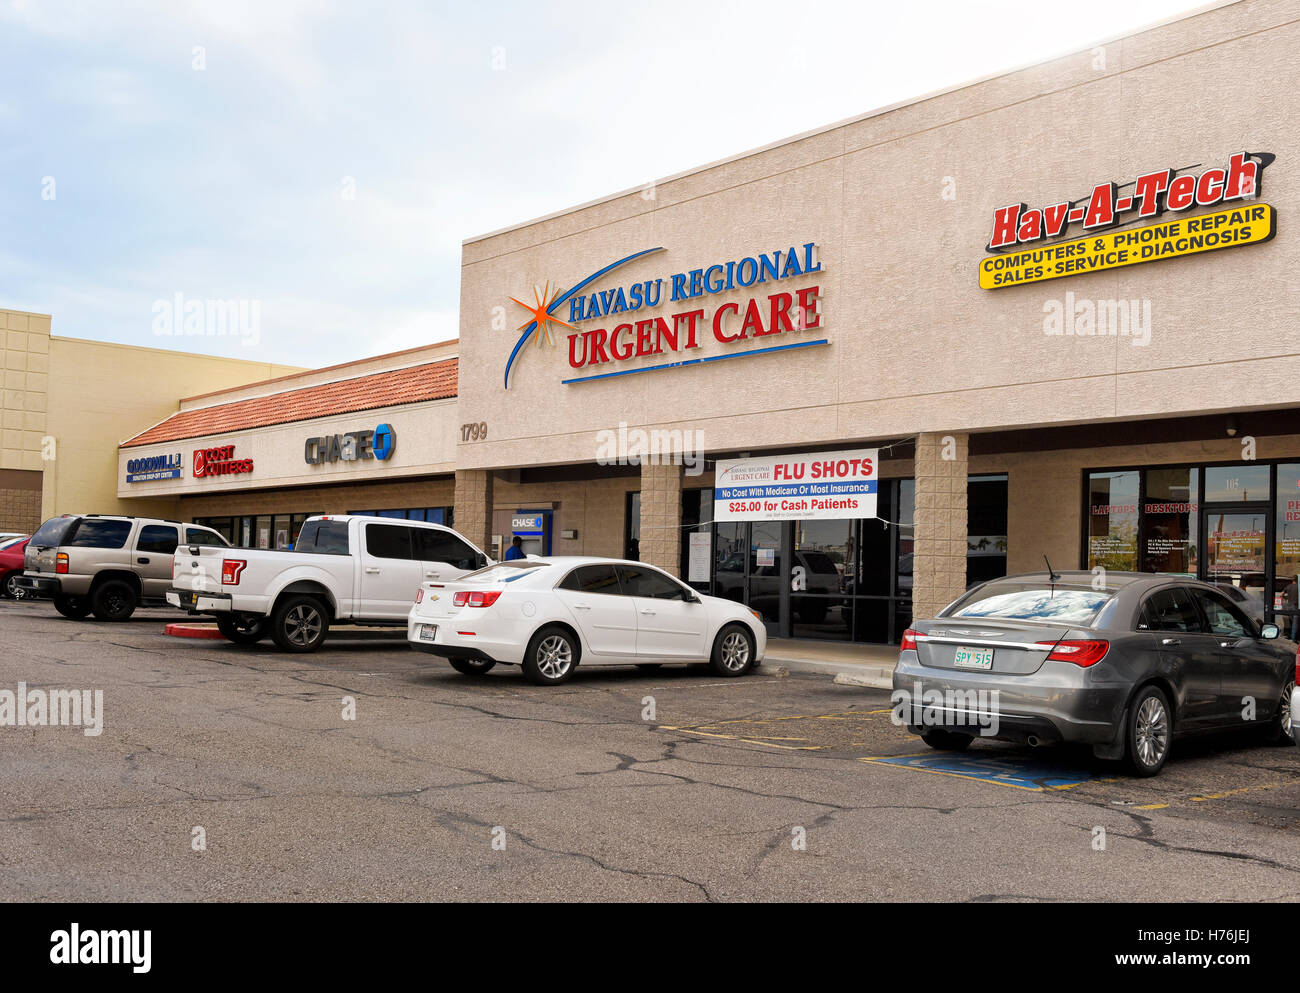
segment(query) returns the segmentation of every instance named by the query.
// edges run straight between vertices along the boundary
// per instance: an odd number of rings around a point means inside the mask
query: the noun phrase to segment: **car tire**
[[[16,580],[23,575],[22,570],[14,570],[4,575],[0,583],[4,598],[14,600],[20,600],[24,598],[24,594],[22,589],[16,586]]]
[[[110,579],[101,583],[92,591],[90,600],[93,613],[98,620],[109,622],[124,622],[132,616],[138,604],[138,596],[132,585],[124,580]]]
[[[1157,775],[1167,760],[1172,742],[1173,719],[1168,700],[1164,692],[1155,686],[1144,686],[1135,696],[1129,708],[1125,736],[1126,749],[1125,756],[1126,765],[1134,775],[1145,778]]]
[[[1283,689],[1275,717],[1268,723],[1264,738],[1269,744],[1278,745],[1294,745],[1294,733],[1292,724],[1291,703],[1291,693],[1295,682],[1288,682]]]
[[[316,651],[324,642],[329,626],[329,615],[321,601],[314,597],[305,595],[292,595],[281,600],[276,606],[271,623],[271,636],[277,646],[283,651],[294,653],[308,653]]]
[[[468,676],[483,676],[498,664],[492,659],[475,659],[463,657],[454,657],[447,660],[456,671]]]
[[[752,669],[756,652],[756,643],[753,633],[741,624],[729,624],[721,629],[715,639],[709,663],[714,674],[726,677],[739,677]]]
[[[943,751],[965,751],[973,740],[973,736],[957,732],[952,732],[938,728],[931,728],[921,732],[920,736],[923,742],[933,749]]]
[[[88,598],[82,596],[64,595],[57,595],[53,600],[55,608],[62,616],[69,619],[80,620],[88,616],[91,612],[91,604]]]
[[[251,619],[233,617],[218,617],[217,622],[218,631],[229,641],[237,645],[248,646],[256,644],[265,638],[269,632],[266,618],[262,617]]]
[[[536,685],[558,685],[570,679],[580,660],[580,645],[577,637],[565,629],[557,626],[549,626],[537,631],[529,642],[522,666],[526,678]]]

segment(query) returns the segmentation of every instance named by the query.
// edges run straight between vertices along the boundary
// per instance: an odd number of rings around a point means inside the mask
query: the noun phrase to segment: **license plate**
[[[419,636],[420,640],[432,642],[436,640],[438,625],[424,624],[420,626]]]
[[[188,606],[195,609],[200,595],[196,592],[189,592],[180,594],[179,598],[183,606]]]
[[[954,665],[959,668],[990,670],[993,664],[994,648],[979,648],[957,647],[954,658]]]

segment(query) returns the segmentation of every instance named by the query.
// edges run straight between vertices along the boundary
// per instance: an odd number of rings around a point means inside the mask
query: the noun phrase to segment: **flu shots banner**
[[[714,521],[740,521],[872,518],[877,516],[878,449],[855,450],[772,456],[718,461],[714,489]]]

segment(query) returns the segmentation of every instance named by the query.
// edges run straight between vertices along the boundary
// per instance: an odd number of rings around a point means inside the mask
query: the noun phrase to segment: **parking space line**
[[[1226,798],[1250,792],[1274,789],[1288,784],[1280,782],[1269,783],[1243,787],[1218,793],[1193,796],[1189,798],[1192,802],[1202,802]]]
[[[981,782],[1034,792],[1058,792],[1072,789],[1085,783],[1114,782],[1114,778],[1096,777],[1086,772],[1080,772],[1067,768],[1043,767],[1033,763],[1020,764],[1013,759],[930,752],[902,755],[863,757],[860,761]]]
[[[665,730],[713,738],[747,742],[785,750],[820,750],[827,746],[811,745],[796,746],[790,745],[782,745],[756,737],[748,737],[737,735],[699,731],[692,728],[662,725],[664,726],[657,726],[657,730]],[[785,739],[789,740],[807,740],[805,739]]]

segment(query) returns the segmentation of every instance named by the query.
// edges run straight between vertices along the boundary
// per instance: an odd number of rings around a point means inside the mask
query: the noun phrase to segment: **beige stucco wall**
[[[180,397],[209,389],[229,387],[295,372],[293,367],[180,352],[49,336],[47,316],[43,333],[28,332],[29,343],[49,350],[48,390],[40,400],[45,418],[45,433],[54,438],[56,459],[42,464],[45,471],[42,517],[68,512],[175,514],[174,500],[122,502],[117,495],[118,443],[175,412]],[[34,377],[28,375],[30,396]]]
[[[619,424],[699,429],[709,452],[867,441],[931,431],[970,431],[1287,406],[1300,401],[1300,231],[1291,220],[1300,204],[1300,6],[1251,0],[1205,12],[1105,46],[1103,66],[1093,49],[828,129],[656,184],[651,197],[639,190],[464,243],[460,350],[461,422],[487,422],[488,440],[459,444],[461,468],[594,461],[599,431]],[[810,242],[817,242],[824,272],[754,288],[756,295],[819,284],[824,328],[762,339],[751,348],[825,335],[830,346],[567,386],[567,330],[559,328],[554,348],[526,346],[505,390],[501,375],[525,313],[508,301],[546,283],[565,286],[634,251],[662,245],[667,250],[633,262],[590,287],[610,288]],[[1278,235],[1269,243],[994,291],[979,290],[976,275],[997,207],[1017,201],[1038,205],[1082,197],[1107,179],[1123,183],[1154,168],[1217,164],[1240,150],[1273,152],[1260,199],[1278,209]],[[1044,333],[1044,306],[1068,293],[1094,300],[1150,300],[1153,332],[1146,348],[1119,337],[1050,337]],[[747,300],[751,291],[734,291],[637,313],[634,319]],[[635,359],[584,373],[729,352],[706,332],[699,351]],[[579,325],[611,328],[625,318],[605,318]],[[950,178],[956,198],[941,196]]]

